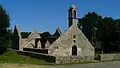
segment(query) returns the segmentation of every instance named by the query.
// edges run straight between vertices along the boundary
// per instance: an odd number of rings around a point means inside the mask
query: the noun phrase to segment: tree
[[[120,19],[114,19],[110,17],[104,17],[104,18],[96,13],[94,12],[88,12],[88,14],[87,14],[83,17],[79,19],[78,27],[82,30],[85,35],[95,48],[95,49],[98,48],[102,49],[104,52],[110,52],[108,53],[115,51],[113,52],[117,52],[120,51]]]
[[[9,16],[6,11],[2,6],[1,4],[0,7],[0,50],[3,49],[1,50],[5,50],[9,47],[10,43],[10,29],[9,28],[10,24],[10,20]]]
[[[85,16],[79,19],[78,27],[80,28],[82,25],[82,30],[85,35],[92,44],[94,47],[97,42],[98,44],[96,37],[97,28],[97,24],[102,20],[102,17],[96,13],[94,12],[88,12]]]
[[[97,27],[98,27],[98,38],[101,42],[102,40],[102,47],[104,50],[104,52],[108,52],[112,51],[115,46],[114,46],[110,43],[112,43],[115,41],[113,40],[115,37],[116,32],[115,34],[116,29],[114,28],[117,28],[113,26],[116,25],[114,23],[114,19],[110,17],[106,17],[104,18],[100,21],[100,22]]]

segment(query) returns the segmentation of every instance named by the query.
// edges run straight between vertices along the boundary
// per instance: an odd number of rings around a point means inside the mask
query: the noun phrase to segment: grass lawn
[[[0,55],[0,63],[18,63],[31,64],[51,64],[43,60],[41,60],[34,58],[30,57],[17,54],[17,52],[13,51],[9,51],[7,52],[2,55]]]
[[[38,59],[27,56],[25,56],[17,54],[17,52],[13,50],[12,50],[10,51],[9,51],[5,53],[2,55],[0,55],[0,63],[13,63],[26,64],[32,64],[43,65],[47,65],[50,64],[48,65],[52,64],[43,60]],[[83,64],[92,63],[105,62],[118,61],[120,61],[120,59],[115,59],[117,60],[113,60],[99,61],[92,61],[88,62],[90,61],[84,62],[73,63],[63,64],[55,64],[58,65],[65,65],[78,64]]]

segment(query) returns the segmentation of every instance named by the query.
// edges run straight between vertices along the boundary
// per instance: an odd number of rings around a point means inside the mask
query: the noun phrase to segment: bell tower
[[[68,23],[69,28],[74,22],[75,24],[74,20],[76,20],[76,9],[75,5],[70,5],[70,7],[68,11],[68,19],[69,25]]]

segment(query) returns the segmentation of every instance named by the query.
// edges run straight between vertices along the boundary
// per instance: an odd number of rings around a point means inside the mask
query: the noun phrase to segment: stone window
[[[73,34],[73,38],[76,38],[75,34],[74,36]]]
[[[40,38],[36,38],[35,41],[34,45],[35,43],[35,48],[40,48],[41,47],[41,43]]]
[[[55,49],[58,49],[58,46],[56,46]]]
[[[58,46],[55,48],[58,49]]]
[[[76,43],[76,40],[73,40],[74,43]]]
[[[72,48],[72,55],[77,55],[77,47],[74,45]]]

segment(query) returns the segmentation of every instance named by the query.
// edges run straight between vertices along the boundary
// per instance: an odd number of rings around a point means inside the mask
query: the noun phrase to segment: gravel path
[[[0,68],[120,68],[120,61],[115,61],[113,62],[105,62],[95,63],[83,64],[79,64],[65,65],[59,65],[55,66],[47,65],[38,65],[24,64],[19,64],[5,63],[0,63]]]
[[[52,66],[44,65],[38,65],[26,64],[19,64],[7,63],[0,63],[0,68],[54,68]]]
[[[82,64],[76,64],[64,66],[59,66],[55,68],[120,68],[120,61],[115,61],[113,62],[104,62],[96,63]]]

